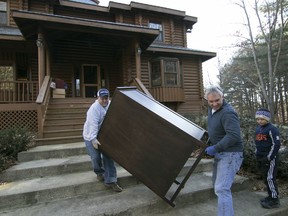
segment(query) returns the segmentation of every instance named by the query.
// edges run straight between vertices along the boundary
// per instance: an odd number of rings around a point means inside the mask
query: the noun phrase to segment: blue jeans
[[[235,175],[239,170],[241,166],[243,159],[243,152],[222,152],[220,153],[216,153],[214,158],[213,173],[213,177],[212,177],[215,194],[217,195],[218,199],[218,216],[234,216],[233,202],[232,198],[231,187],[233,183]]]
[[[87,152],[91,159],[93,170],[96,174],[97,175],[103,175],[104,177],[104,182],[109,184],[110,183],[118,182],[117,181],[117,175],[115,165],[113,160],[109,157],[103,153],[98,149],[95,149],[93,146],[91,141],[84,140],[85,142]],[[103,164],[102,162],[103,159]],[[103,166],[104,164],[104,168]]]

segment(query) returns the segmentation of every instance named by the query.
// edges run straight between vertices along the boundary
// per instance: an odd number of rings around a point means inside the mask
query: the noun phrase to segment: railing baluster
[[[31,102],[35,102],[36,98],[35,93],[37,96],[38,92],[37,81],[0,81],[0,103],[6,103]]]

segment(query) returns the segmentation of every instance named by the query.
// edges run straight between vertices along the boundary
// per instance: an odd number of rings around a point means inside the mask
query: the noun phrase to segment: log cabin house
[[[38,131],[38,137],[45,137],[43,129],[49,105],[54,100],[51,82],[59,80],[65,82],[65,98],[59,100],[72,103],[78,100],[82,103],[83,98],[87,99],[92,98],[89,103],[93,100],[98,89],[104,87],[109,89],[112,94],[117,86],[136,86],[157,100],[180,114],[191,113],[199,113],[203,105],[203,90],[202,63],[216,56],[216,53],[191,49],[187,47],[187,33],[191,33],[193,25],[197,23],[197,18],[186,14],[182,11],[134,2],[127,4],[109,2],[108,7],[104,7],[96,0],[0,0],[0,130],[17,125],[28,126]]]

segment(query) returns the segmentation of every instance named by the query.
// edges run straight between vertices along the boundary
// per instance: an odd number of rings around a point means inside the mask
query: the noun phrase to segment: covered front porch
[[[159,31],[155,29],[120,23],[94,21],[78,18],[72,19],[68,17],[28,11],[14,11],[12,15],[21,32],[18,41],[1,41],[1,46],[6,48],[0,51],[0,66],[9,67],[11,75],[9,79],[0,80],[0,105],[1,129],[15,125],[19,119],[34,130],[38,131],[38,136],[43,137],[43,125],[49,100],[53,96],[51,83],[57,79],[63,80],[65,84],[65,98],[93,98],[98,89],[103,87],[108,88],[112,93],[117,86],[132,85],[134,77],[141,81],[141,51],[147,48],[157,36]],[[12,118],[6,118],[9,114]]]

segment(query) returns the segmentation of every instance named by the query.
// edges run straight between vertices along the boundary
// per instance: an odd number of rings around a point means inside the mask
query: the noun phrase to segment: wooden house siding
[[[144,54],[144,55],[141,56],[141,81],[146,88],[149,89],[150,87],[150,82],[149,65],[149,56],[148,56]]]
[[[81,71],[83,65],[96,65],[100,67],[101,75],[101,86],[98,80],[96,85],[92,84],[94,88],[103,87],[109,88],[111,95],[116,87],[132,85],[133,79],[139,80],[158,101],[181,113],[201,112],[203,92],[202,69],[201,63],[213,57],[213,53],[187,49],[187,33],[197,21],[196,17],[186,16],[185,12],[161,7],[134,2],[123,4],[115,2],[110,2],[108,7],[84,4],[74,1],[30,0],[7,0],[8,27],[12,37],[0,34],[0,64],[12,64],[15,71],[18,66],[22,66],[28,70],[30,80],[26,81],[38,86],[37,92],[46,75],[46,79],[55,78],[63,79],[67,84],[66,97],[76,97],[76,79],[82,79]],[[177,78],[182,77],[182,83],[173,83],[166,86],[163,81],[162,86],[152,88],[150,82],[150,59],[158,59],[164,60],[172,60],[180,63],[181,73],[176,68]],[[148,28],[150,22],[160,23],[163,28],[163,41],[154,41],[159,31]],[[86,83],[80,86],[82,91],[85,87]],[[92,97],[90,94],[79,96]],[[20,32],[15,29],[19,28]]]
[[[38,0],[36,1],[32,0],[28,0],[28,10],[33,11],[47,13],[53,13],[53,5],[50,4],[50,1],[42,0]]]
[[[122,13],[123,19],[123,23],[128,24],[130,24],[135,25],[136,23],[136,21],[135,16],[130,14],[131,13],[127,14],[129,13],[124,13],[123,15]]]
[[[185,90],[185,103],[183,103],[179,104],[177,112],[182,113],[200,113],[202,108],[203,86],[202,88],[203,80],[202,75],[203,74],[198,71],[202,71],[201,64],[199,64],[199,60],[195,59],[192,62],[191,59],[183,59],[182,61],[183,75],[183,87]]]
[[[183,26],[183,22],[179,20],[180,21],[176,20],[178,21],[174,21],[173,30],[170,35],[173,39],[173,45],[184,47],[185,47],[184,38],[184,34],[186,34],[186,32],[184,30]]]
[[[104,44],[92,38],[89,40],[72,40],[74,39],[66,40],[58,40],[53,43],[53,50],[54,56],[52,60],[51,76],[55,78],[59,78],[64,80],[68,84],[68,88],[73,88],[73,74],[78,71],[80,73],[82,65],[87,64],[99,65],[102,70],[106,73],[110,70],[112,71],[108,74],[106,74],[107,78],[109,77],[109,83],[105,83],[112,89],[120,85],[126,77],[120,78],[121,72],[120,52],[119,48],[115,47],[111,44],[110,45]],[[68,96],[72,96],[72,89],[68,89]]]
[[[12,16],[11,10],[23,10],[24,8],[22,4],[19,4],[21,3],[17,0],[17,1],[15,0],[13,1],[8,1],[7,4],[8,2],[7,7],[7,13],[9,14],[8,25],[9,26],[13,27],[17,27],[17,26]]]
[[[98,20],[111,22],[115,22],[115,16],[111,15],[113,14],[108,14],[104,12],[99,11],[87,10],[83,9],[79,9],[75,10],[75,8],[59,6],[55,6],[54,9],[54,13],[55,15],[59,15],[73,17],[88,19],[94,20]]]

